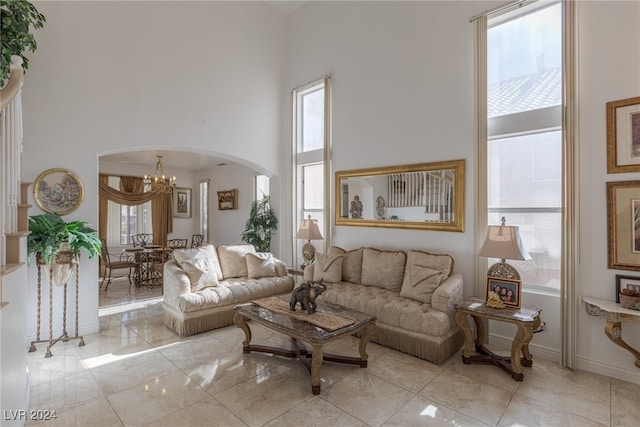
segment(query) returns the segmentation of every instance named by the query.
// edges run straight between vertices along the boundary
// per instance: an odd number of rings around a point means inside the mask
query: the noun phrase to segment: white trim
[[[563,137],[563,204],[565,208],[563,212],[561,275],[561,299],[560,311],[562,322],[561,335],[561,365],[572,368],[576,367],[577,313],[580,308],[580,302],[576,295],[575,285],[577,268],[579,264],[579,216],[577,212],[580,192],[579,183],[579,151],[577,131],[579,127],[577,122],[578,90],[576,71],[577,65],[576,30],[576,2],[562,0],[563,14]]]

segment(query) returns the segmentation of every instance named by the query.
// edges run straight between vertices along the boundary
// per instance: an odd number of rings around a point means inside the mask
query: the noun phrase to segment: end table
[[[521,381],[525,378],[523,366],[531,367],[533,363],[528,345],[533,336],[533,331],[539,327],[541,322],[540,315],[541,309],[523,308],[507,308],[499,309],[487,307],[485,300],[477,297],[471,297],[460,304],[456,304],[455,322],[464,333],[465,341],[462,358],[464,364],[492,364],[497,366],[509,373],[515,381]],[[511,346],[511,357],[506,357],[495,354],[484,346],[484,319],[500,321],[511,323],[517,325],[517,331]],[[467,316],[472,317],[476,328],[475,349],[478,355],[471,355],[474,348],[474,340]]]

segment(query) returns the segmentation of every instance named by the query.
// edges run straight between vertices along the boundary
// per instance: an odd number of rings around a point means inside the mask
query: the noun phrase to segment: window
[[[131,244],[131,236],[140,233],[152,233],[151,206],[151,201],[137,206],[128,206],[108,201],[107,245],[112,246],[125,246]],[[120,184],[120,178],[116,176],[109,176],[108,185],[119,190]]]
[[[561,267],[563,140],[561,108],[562,100],[562,12],[560,2],[537,2],[496,17],[490,17],[487,22],[487,131],[488,139],[486,147],[488,224],[500,224],[501,218],[505,216],[507,225],[519,225],[525,248],[533,258],[529,261],[508,261],[518,269],[525,286],[535,286],[560,290]]]
[[[208,216],[209,194],[209,179],[202,179],[199,183],[199,217],[200,225],[199,229],[201,235],[202,233],[204,237],[204,242],[209,242],[208,229]]]
[[[254,190],[255,188],[254,200],[261,200],[265,196],[270,196],[270,189],[269,185],[270,185],[269,177],[265,175],[256,175],[255,177]]]
[[[294,161],[294,181],[296,186],[295,197],[295,228],[294,232],[298,230],[301,220],[307,218],[309,214],[316,221],[326,241],[328,232],[328,204],[325,183],[329,174],[326,156],[329,139],[325,131],[328,127],[329,113],[329,79],[325,78],[300,88],[293,90],[293,110],[294,114],[293,133]],[[294,239],[294,258],[299,265],[302,261],[301,254],[301,247],[305,243]],[[323,241],[312,242],[318,251],[322,251]]]

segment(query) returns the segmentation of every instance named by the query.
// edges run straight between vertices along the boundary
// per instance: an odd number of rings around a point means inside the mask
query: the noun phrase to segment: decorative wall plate
[[[69,170],[61,168],[53,168],[45,171],[39,175],[34,184],[33,190],[34,198],[38,206],[44,211],[50,213],[56,213],[60,215],[68,214],[76,210],[82,202],[84,194],[83,184],[78,176]]]

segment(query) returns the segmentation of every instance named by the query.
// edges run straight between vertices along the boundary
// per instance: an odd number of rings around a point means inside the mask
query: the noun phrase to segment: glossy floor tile
[[[45,345],[28,355],[31,384],[31,410],[55,410],[57,419],[34,424],[65,426],[385,426],[497,426],[505,427],[560,426],[640,426],[640,386],[594,374],[560,368],[553,362],[535,359],[533,368],[526,368],[524,382],[515,382],[501,370],[492,365],[463,365],[459,352],[441,366],[370,343],[367,348],[369,363],[367,368],[325,362],[321,369],[321,394],[312,395],[308,372],[294,359],[260,353],[242,354],[243,331],[231,326],[181,339],[163,326],[161,300],[134,300],[114,282],[108,290],[114,290],[113,304],[118,310],[110,312],[101,308],[100,333],[85,335],[85,347],[78,347],[76,341],[56,343],[51,358],[44,359]],[[288,345],[289,339],[252,323],[253,344]],[[327,352],[348,355],[357,355],[358,340],[353,336],[328,344]],[[120,292],[122,299],[115,303]]]

